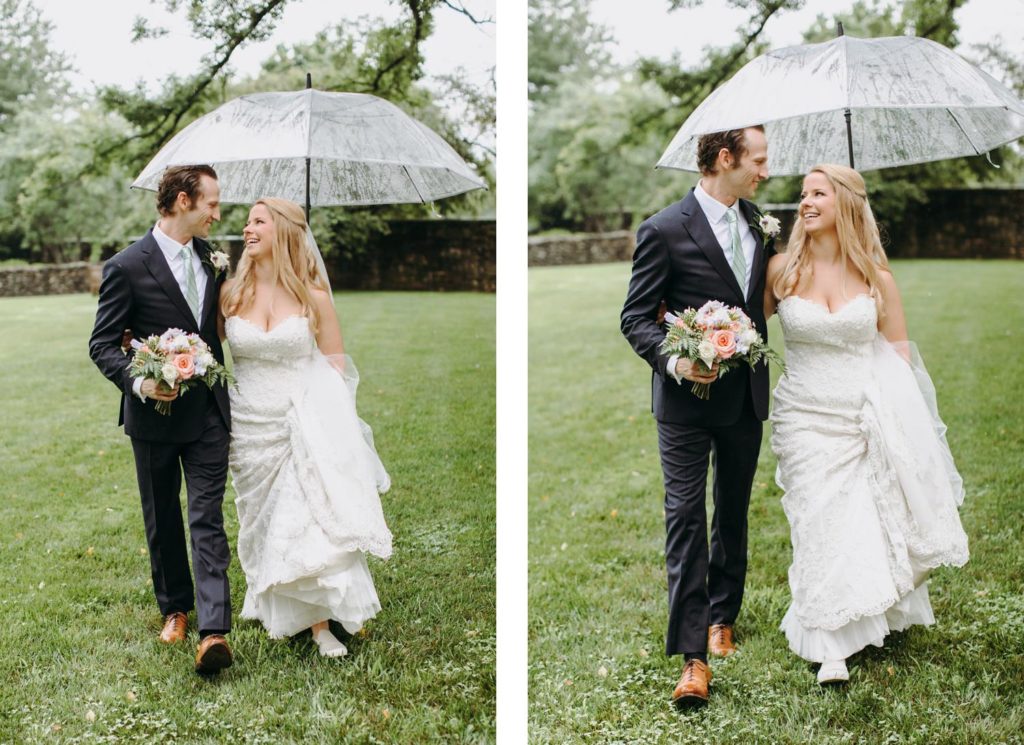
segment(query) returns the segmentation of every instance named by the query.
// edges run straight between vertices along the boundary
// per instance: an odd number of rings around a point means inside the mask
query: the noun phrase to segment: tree
[[[611,57],[609,47],[613,37],[608,29],[593,23],[590,19],[591,0],[530,0],[528,32],[528,92],[531,103],[538,104],[547,100],[559,84],[566,79],[591,80],[611,71]]]
[[[61,101],[67,90],[66,73],[69,67],[64,55],[54,49],[50,37],[54,25],[43,18],[30,0],[0,0],[0,132],[6,129],[17,112],[24,108],[41,109]]]

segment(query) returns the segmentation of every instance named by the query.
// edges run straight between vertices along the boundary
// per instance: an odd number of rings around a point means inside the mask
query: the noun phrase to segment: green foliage
[[[531,103],[535,104],[547,100],[565,79],[589,80],[607,73],[612,67],[609,47],[613,36],[609,29],[594,24],[590,19],[590,9],[593,0],[530,0],[528,28],[528,90]]]
[[[392,490],[381,499],[394,540],[394,555],[387,561],[369,560],[382,610],[360,635],[344,640],[351,653],[342,660],[321,658],[308,632],[284,640],[270,640],[260,623],[239,619],[246,585],[237,559],[229,567],[234,623],[230,638],[236,664],[210,681],[192,672],[197,636],[192,630],[185,644],[169,647],[156,641],[161,619],[154,599],[130,441],[116,425],[119,393],[95,368],[84,352],[97,302],[87,295],[0,299],[5,334],[0,379],[4,394],[4,426],[0,431],[0,585],[4,631],[0,638],[0,742],[363,743],[487,743],[495,740],[495,307],[493,294],[403,292],[339,294],[335,297],[348,351],[360,368],[359,414],[374,427],[375,443],[392,479]],[[239,524],[230,486],[224,502],[225,527],[233,551]],[[394,349],[402,349],[402,364],[395,365]]]
[[[585,0],[544,1],[531,2],[531,25],[553,29],[546,37],[538,31],[536,71],[531,27],[530,214],[532,228],[570,227],[583,230],[605,229],[641,219],[675,198],[696,181],[696,175],[651,174],[650,170],[676,130],[703,99],[768,46],[760,37],[767,22],[777,15],[803,6],[802,0],[730,0],[730,5],[747,9],[748,16],[736,30],[732,44],[708,47],[699,65],[685,66],[678,53],[666,60],[642,57],[628,71],[614,71],[602,55],[593,56],[598,67],[561,65],[558,60],[575,59],[583,48],[557,33],[564,26],[564,37],[578,36],[599,50],[611,40],[607,30],[588,26]],[[993,168],[984,157],[972,157],[866,173],[869,194],[876,211],[887,216],[890,230],[900,232],[902,217],[910,206],[927,202],[927,189],[995,184],[1017,184],[1024,176],[1024,162],[1018,150],[1008,145],[990,154],[1000,169]],[[834,38],[839,20],[850,35],[873,37],[912,33],[952,47],[958,42],[955,13],[966,0],[859,0],[845,14],[819,15],[803,37],[809,43]],[[1024,64],[995,41],[975,48],[975,62],[1020,94],[1024,91]],[[759,202],[795,202],[800,177],[773,178],[759,190]],[[667,11],[683,12],[701,3],[695,0],[670,0]],[[561,46],[571,51],[563,56]]]
[[[1020,261],[893,261],[912,338],[917,342],[934,382],[949,442],[968,494],[961,515],[970,540],[971,560],[963,569],[936,571],[929,585],[937,625],[890,635],[882,648],[869,647],[850,659],[851,683],[842,690],[821,690],[810,665],[792,653],[778,627],[790,600],[786,574],[791,554],[789,529],[776,483],[767,422],[749,510],[749,565],[743,606],[736,626],[740,653],[713,663],[712,695],[706,709],[680,714],[670,706],[669,696],[681,670],[680,658],[663,654],[666,619],[663,489],[655,424],[650,413],[650,370],[620,335],[618,317],[631,270],[628,264],[534,268],[529,271],[529,708],[531,743],[671,743],[875,745],[879,743],[992,745],[1018,742],[1024,727],[1024,677],[1020,661],[1024,608],[1020,590],[1024,571],[1024,491],[1024,307],[1019,298],[1024,266]],[[981,349],[1000,349],[1000,354],[976,356],[964,364],[950,350],[964,337]],[[783,349],[777,320],[769,322],[769,343]],[[578,373],[580,359],[599,360],[585,376]]]
[[[45,261],[59,261],[91,257],[81,255],[79,246],[115,243],[144,231],[154,219],[151,196],[127,190],[133,176],[121,164],[109,163],[104,170],[92,170],[92,148],[96,138],[125,132],[124,122],[81,101],[75,114],[62,116],[47,110],[22,109],[10,124],[8,134],[0,143],[0,231],[20,235],[19,242]]]
[[[199,61],[193,74],[170,77],[156,96],[147,92],[141,83],[133,87],[108,86],[100,91],[97,102],[65,98],[64,59],[48,48],[50,27],[26,0],[0,0],[0,131],[7,130],[0,144],[0,257],[57,261],[78,257],[85,242],[96,244],[121,243],[145,230],[155,218],[150,194],[129,193],[126,187],[162,144],[188,123],[231,98],[251,92],[302,88],[308,70],[319,89],[369,92],[390,100],[439,133],[494,186],[495,86],[478,88],[457,72],[438,81],[437,90],[426,87],[421,46],[433,29],[433,14],[438,7],[462,12],[458,4],[433,0],[401,0],[402,16],[393,23],[367,18],[325,29],[309,43],[278,47],[255,77],[238,80],[228,65],[235,50],[271,36],[288,0],[162,0],[169,13],[185,13],[195,36],[213,42],[213,50]],[[357,251],[373,234],[385,231],[387,218],[427,216],[439,208],[433,206],[407,206],[317,210],[312,222],[325,251]],[[494,211],[493,190],[447,199],[443,206],[447,214],[475,215]],[[136,42],[158,37],[165,32],[139,16],[132,32]],[[239,231],[247,207],[225,207],[224,228]],[[447,115],[441,103],[455,104],[465,117]]]
[[[63,54],[53,47],[50,37],[54,25],[43,18],[31,0],[0,0],[0,133],[7,129],[11,121],[21,110],[46,108],[61,100],[68,89],[64,74],[70,69]]]

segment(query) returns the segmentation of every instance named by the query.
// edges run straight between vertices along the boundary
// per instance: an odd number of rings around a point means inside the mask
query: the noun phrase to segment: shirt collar
[[[726,212],[731,209],[735,212],[739,222],[743,219],[739,209],[739,200],[737,199],[731,207],[728,207],[707,193],[702,187],[699,181],[695,188],[695,196],[710,224],[715,224],[725,220]]]
[[[153,235],[158,245],[166,255],[180,256],[181,247],[185,246],[194,251],[193,239],[191,238],[184,244],[179,243],[175,240],[167,235],[159,226],[159,221],[153,226]]]

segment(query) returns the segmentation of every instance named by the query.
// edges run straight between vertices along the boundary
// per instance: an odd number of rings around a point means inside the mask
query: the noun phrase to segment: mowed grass
[[[668,704],[682,661],[663,654],[667,601],[664,561],[663,491],[655,427],[650,411],[650,370],[620,335],[618,318],[631,270],[628,264],[530,269],[530,496],[530,733],[536,743],[958,743],[1024,742],[1024,418],[1024,262],[926,261],[895,262],[910,329],[934,380],[948,438],[967,490],[962,518],[971,540],[972,559],[964,569],[935,571],[930,587],[937,625],[891,635],[883,649],[870,648],[851,658],[851,683],[843,690],[820,690],[810,665],[791,653],[778,627],[789,601],[787,570],[791,555],[788,528],[774,480],[775,461],[765,435],[750,508],[749,573],[737,633],[742,651],[727,660],[713,660],[712,699],[704,710],[679,714]],[[770,323],[770,344],[782,351],[781,331],[775,318]]]
[[[349,645],[350,655],[341,661],[320,658],[308,632],[289,640],[269,640],[259,623],[238,620],[246,584],[236,557],[231,563],[235,666],[212,680],[202,679],[192,671],[197,637],[193,624],[188,644],[168,648],[156,642],[161,620],[154,600],[130,442],[116,425],[118,393],[90,362],[86,349],[97,301],[88,295],[0,299],[2,422],[0,437],[0,742],[364,743],[489,742],[495,738],[495,438],[494,295],[460,293],[355,293],[336,296],[347,348],[360,368],[359,412],[374,429],[376,445],[394,483],[382,504],[395,540],[390,561],[370,560],[383,611]],[[236,546],[237,517],[230,485],[224,509],[230,546]]]

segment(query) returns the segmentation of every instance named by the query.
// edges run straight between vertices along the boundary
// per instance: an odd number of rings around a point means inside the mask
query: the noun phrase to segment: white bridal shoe
[[[823,662],[817,674],[817,682],[822,685],[845,683],[849,680],[849,674],[844,660],[833,660]]]
[[[314,639],[318,646],[321,655],[327,657],[342,657],[347,655],[348,651],[344,644],[337,639],[328,629],[324,629],[314,634]]]

